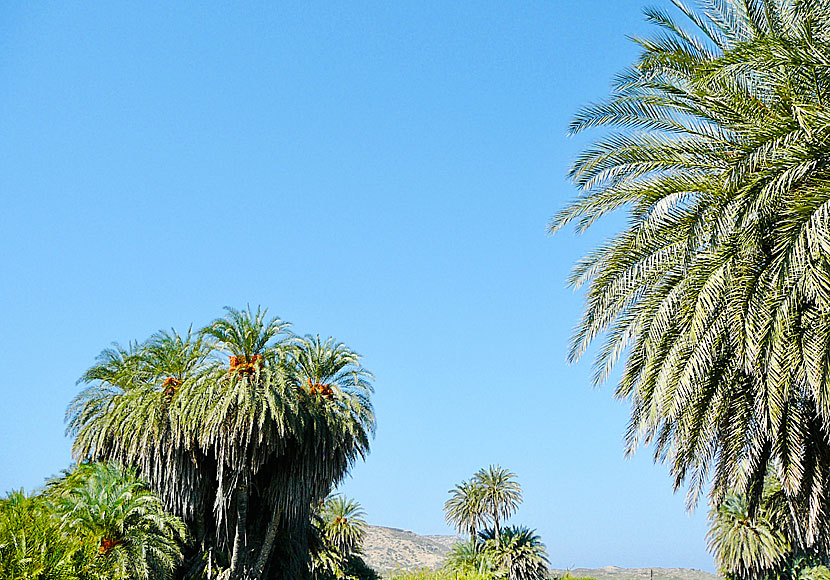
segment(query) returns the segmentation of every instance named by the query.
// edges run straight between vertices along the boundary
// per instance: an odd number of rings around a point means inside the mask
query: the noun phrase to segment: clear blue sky
[[[371,522],[426,533],[448,533],[441,508],[450,488],[482,466],[496,462],[518,473],[526,499],[514,521],[539,529],[555,566],[678,566],[714,569],[705,547],[705,506],[689,516],[664,467],[652,464],[648,449],[625,461],[622,442],[628,411],[607,389],[591,389],[589,361],[568,367],[565,346],[581,309],[581,297],[564,284],[573,261],[614,228],[613,220],[588,236],[546,236],[546,221],[574,192],[564,173],[586,138],[568,139],[565,126],[579,105],[605,96],[612,76],[633,60],[637,49],[625,36],[645,32],[640,0],[583,2],[237,3],[5,3],[0,24],[0,293],[3,305],[0,446],[0,491],[36,487],[71,461],[62,415],[78,388],[74,382],[109,342],[145,338],[158,329],[206,324],[227,306],[262,305],[293,323],[295,332],[333,335],[361,353],[377,378],[378,433],[368,462],[356,466],[343,490],[364,504]]]

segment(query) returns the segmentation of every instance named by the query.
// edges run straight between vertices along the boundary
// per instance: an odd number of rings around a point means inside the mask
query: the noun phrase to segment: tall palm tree
[[[500,522],[514,514],[522,500],[522,491],[515,474],[498,465],[492,465],[479,471],[473,476],[474,485],[480,488],[480,500],[487,518],[492,522],[496,541],[501,538]]]
[[[308,562],[307,538],[312,504],[326,497],[358,457],[365,457],[374,428],[371,374],[360,366],[359,356],[338,342],[309,337],[297,339],[288,332],[288,324],[252,308],[241,311],[231,309],[198,333],[179,337],[174,333],[159,333],[145,343],[107,350],[81,380],[90,384],[73,402],[68,412],[69,432],[75,436],[73,451],[77,459],[112,460],[136,467],[173,512],[185,518],[193,530],[199,553],[192,554],[188,566],[194,575],[218,561],[229,564],[223,574],[229,578],[298,577]],[[284,539],[280,563],[271,557],[279,533]]]
[[[602,216],[619,209],[627,211],[627,226],[576,264],[570,283],[588,286],[585,313],[572,342],[571,359],[578,359],[598,336],[604,336],[596,364],[596,382],[605,380],[620,357],[626,361],[615,395],[631,402],[631,418],[626,437],[629,453],[642,444],[654,444],[655,459],[668,462],[677,487],[689,483],[689,506],[693,506],[709,480],[716,504],[735,489],[746,493],[751,505],[757,505],[770,464],[780,464],[784,491],[810,514],[805,536],[818,539],[830,480],[830,447],[825,436],[830,421],[830,130],[830,5],[822,0],[702,1],[695,10],[673,1],[686,25],[664,10],[647,10],[647,18],[662,30],[655,38],[638,40],[643,50],[636,64],[620,76],[609,99],[578,112],[571,128],[574,133],[602,125],[612,130],[578,157],[569,174],[581,193],[551,223],[551,233],[570,223],[583,231]]]
[[[469,481],[463,481],[450,490],[451,497],[445,502],[444,507],[446,521],[454,527],[461,533],[468,533],[471,540],[475,541],[477,537],[477,532],[485,517],[485,506],[483,500],[483,488],[475,478]]]
[[[241,578],[250,573],[253,566],[251,551],[258,544],[259,555],[267,561],[273,539],[273,533],[257,543],[256,522],[248,522],[250,502],[254,500],[256,508],[267,508],[268,502],[261,491],[255,498],[251,496],[269,483],[261,481],[265,465],[283,450],[286,440],[292,432],[296,408],[289,385],[284,376],[282,362],[287,344],[289,324],[276,317],[268,318],[267,311],[259,308],[254,312],[249,306],[244,312],[226,306],[226,315],[215,320],[202,331],[203,337],[213,341],[215,360],[210,369],[197,380],[183,385],[178,410],[182,431],[194,441],[201,453],[215,461],[216,497],[213,505],[218,545],[230,552],[229,579]],[[227,363],[217,356],[227,352]]]
[[[60,527],[65,534],[80,539],[95,555],[89,560],[87,572],[98,578],[140,580],[171,578],[182,557],[182,543],[187,539],[187,531],[183,521],[165,511],[161,501],[131,471],[114,464],[93,463],[78,466],[64,477],[48,484],[47,496],[61,522]]]

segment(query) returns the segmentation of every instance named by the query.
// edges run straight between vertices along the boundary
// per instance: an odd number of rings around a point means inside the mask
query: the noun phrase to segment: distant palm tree
[[[483,488],[475,478],[469,481],[463,481],[450,490],[451,497],[444,504],[445,517],[448,523],[455,527],[461,533],[467,533],[472,541],[475,542],[478,530],[485,520],[485,507],[483,501]]]
[[[187,538],[187,529],[180,519],[165,512],[161,501],[130,471],[114,464],[95,463],[78,466],[64,477],[49,483],[46,495],[60,520],[61,530],[68,536],[79,538],[95,554],[88,563],[88,570],[93,576],[115,580],[145,580],[171,578],[182,557],[182,544]]]
[[[315,519],[321,544],[313,557],[312,570],[316,578],[341,578],[345,576],[348,563],[355,560],[362,551],[362,546],[368,527],[365,517],[365,513],[359,503],[336,493],[328,497],[316,510]]]
[[[360,552],[368,527],[365,517],[365,512],[357,501],[347,498],[339,494],[335,494],[326,499],[320,512],[328,544],[337,551],[345,556]]]
[[[480,488],[481,500],[486,517],[493,523],[496,540],[501,538],[500,527],[501,520],[509,518],[517,509],[522,500],[522,491],[514,473],[497,465],[492,465],[479,471],[473,476],[474,485]]]

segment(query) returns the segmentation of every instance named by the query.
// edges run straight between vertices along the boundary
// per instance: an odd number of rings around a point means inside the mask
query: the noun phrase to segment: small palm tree
[[[63,533],[82,539],[86,547],[96,552],[89,565],[89,572],[98,577],[123,580],[144,580],[172,577],[177,565],[182,561],[182,545],[187,537],[186,527],[180,519],[165,512],[161,500],[146,488],[133,472],[114,464],[85,464],[77,467],[63,478],[48,483],[47,496],[60,520]]]
[[[465,541],[461,541],[454,544],[447,555],[444,566],[448,570],[467,576],[476,574],[481,575],[492,575],[496,568],[495,561],[492,552],[486,549],[486,545],[479,541],[478,535]]]
[[[481,500],[484,512],[493,524],[496,539],[501,538],[500,529],[501,520],[506,519],[515,513],[522,500],[522,491],[514,473],[497,465],[492,465],[487,468],[483,468],[474,475],[474,484],[481,489]]]
[[[535,531],[524,527],[511,526],[502,530],[501,536],[486,535],[485,543],[486,549],[492,556],[494,562],[501,574],[509,580],[544,580],[548,574],[548,557],[543,543]]]
[[[344,578],[348,562],[355,561],[362,550],[362,546],[368,526],[365,520],[365,513],[359,503],[335,493],[321,503],[315,514],[317,532],[321,543],[312,560],[312,572],[316,578]]]
[[[710,515],[710,529],[707,536],[709,550],[714,554],[718,567],[724,575],[733,578],[752,578],[771,573],[790,553],[791,547],[783,531],[773,527],[762,509],[751,515],[746,497],[738,495],[729,495]]]
[[[467,533],[474,544],[477,537],[478,530],[485,518],[485,506],[483,500],[484,487],[474,478],[469,481],[463,481],[450,490],[451,497],[445,502],[444,507],[446,521],[453,526],[461,533]]]
[[[339,494],[335,494],[326,499],[321,510],[321,516],[324,526],[327,543],[338,552],[345,556],[360,552],[368,527],[365,517],[365,512],[357,501],[347,498]]]

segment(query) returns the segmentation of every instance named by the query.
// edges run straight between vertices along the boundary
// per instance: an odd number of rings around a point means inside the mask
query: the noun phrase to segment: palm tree
[[[585,313],[573,339],[570,358],[578,359],[599,335],[604,337],[597,359],[595,381],[603,382],[623,354],[626,364],[615,395],[631,402],[631,419],[626,436],[628,453],[653,442],[655,459],[669,463],[676,487],[688,482],[691,508],[708,482],[716,505],[735,490],[746,493],[751,506],[758,504],[769,465],[780,464],[783,489],[809,516],[805,536],[812,541],[819,537],[830,472],[830,448],[825,435],[830,417],[830,243],[830,79],[830,21],[827,1],[778,0],[702,2],[702,10],[693,10],[674,0],[688,27],[663,10],[647,10],[647,18],[663,30],[655,38],[638,40],[643,52],[635,65],[620,76],[609,100],[583,108],[570,127],[574,133],[602,125],[613,130],[579,156],[569,173],[581,194],[551,221],[551,233],[570,223],[583,231],[605,214],[624,208],[629,218],[624,230],[579,261],[569,283],[588,286]]]
[[[445,559],[444,567],[453,572],[461,574],[465,577],[477,574],[490,577],[496,569],[496,565],[493,553],[486,549],[486,544],[480,543],[478,535],[465,541],[459,541],[452,546]]]
[[[324,578],[336,577],[341,578],[345,576],[347,563],[358,556],[362,551],[362,547],[368,526],[365,520],[365,513],[359,503],[338,494],[333,494],[319,504],[315,518],[321,543],[313,558],[312,567],[315,577]]]
[[[489,529],[484,535],[486,550],[490,554],[498,570],[509,580],[544,580],[548,574],[548,559],[544,544],[534,530],[523,527],[511,526],[502,530],[500,536],[495,536]]]
[[[335,493],[327,498],[321,509],[321,515],[325,530],[325,536],[329,545],[334,549],[345,556],[360,552],[368,527],[365,518],[365,512],[358,502]]]
[[[500,521],[509,518],[517,509],[522,500],[522,491],[514,473],[497,465],[492,465],[487,468],[483,468],[476,473],[473,478],[474,484],[480,488],[480,500],[486,517],[493,523],[496,540],[501,538]]]
[[[754,514],[750,513],[748,503],[745,497],[738,495],[728,495],[720,505],[714,508],[710,517],[710,529],[707,535],[709,549],[714,555],[719,569],[725,577],[736,578],[753,578],[769,574],[784,561],[791,550],[790,545],[783,531],[773,527],[761,510]]]
[[[193,457],[191,438],[182,433],[178,418],[177,405],[182,386],[197,380],[206,372],[210,347],[190,329],[182,336],[174,331],[159,331],[142,344],[132,343],[126,348],[115,346],[102,352],[95,365],[88,370],[79,381],[90,385],[74,398],[67,411],[68,433],[74,436],[73,455],[77,460],[116,461],[136,467],[141,475],[162,498],[168,508],[188,520],[193,520],[206,503],[203,478]]]
[[[90,385],[74,400],[68,412],[69,432],[76,436],[72,451],[78,460],[111,460],[136,467],[169,508],[188,522],[196,540],[196,552],[189,555],[189,574],[199,574],[219,561],[228,564],[223,574],[228,578],[298,577],[308,562],[307,542],[312,504],[326,497],[358,457],[366,456],[375,425],[371,404],[371,374],[360,366],[360,357],[344,345],[317,337],[295,338],[287,330],[289,324],[250,307],[242,312],[226,307],[226,314],[197,334],[159,333],[145,343],[107,350],[81,380]],[[279,533],[284,540],[280,562],[275,562],[271,555]]]
[[[718,505],[713,505],[709,515],[710,525],[707,537],[709,547],[723,576],[737,580],[765,577],[793,580],[801,580],[805,578],[821,578],[830,562],[825,541],[814,543],[805,542],[801,532],[809,515],[796,510],[784,491],[775,471],[770,471],[765,480],[761,501],[755,510],[751,510],[746,496],[739,494],[730,494]]]
[[[445,519],[461,533],[468,533],[471,540],[475,543],[478,529],[485,519],[485,506],[483,500],[483,488],[474,477],[471,481],[463,481],[450,490],[451,497],[444,503]]]
[[[96,464],[80,465],[65,476],[48,484],[47,496],[60,520],[61,531],[71,537],[79,538],[95,555],[89,559],[88,570],[94,577],[129,580],[171,578],[176,567],[182,560],[181,546],[187,537],[186,527],[180,519],[165,512],[161,500],[146,488],[133,472],[114,464]]]
[[[233,529],[231,545],[225,540],[232,534],[218,534],[217,541],[220,546],[230,549],[229,578],[242,578],[251,571],[249,536],[253,540],[257,534],[249,532],[248,514],[252,491],[260,487],[257,477],[267,462],[282,450],[291,432],[296,409],[281,364],[285,351],[289,324],[277,318],[268,318],[266,309],[240,311],[226,306],[226,316],[215,320],[202,331],[204,337],[215,340],[215,351],[228,353],[228,363],[218,359],[209,371],[198,380],[183,386],[179,414],[183,431],[196,442],[201,452],[216,462],[216,496],[214,512],[218,528]],[[258,558],[265,561],[257,571],[261,574],[270,552],[274,537],[273,532],[262,539]],[[261,507],[266,508],[269,502],[263,498]]]

